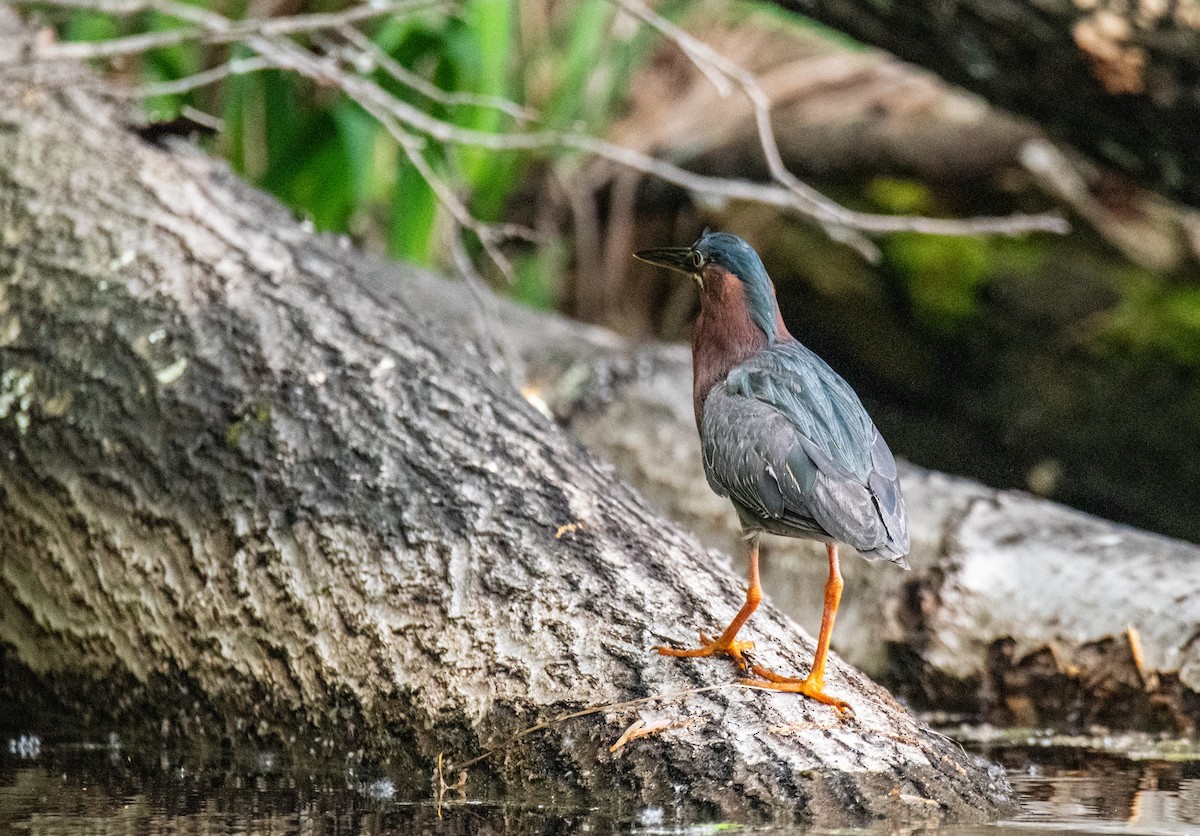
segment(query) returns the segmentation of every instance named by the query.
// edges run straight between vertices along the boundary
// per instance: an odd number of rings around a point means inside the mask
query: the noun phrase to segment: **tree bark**
[[[6,686],[48,690],[101,721],[138,719],[188,734],[255,735],[366,751],[425,776],[442,753],[455,765],[494,745],[502,752],[470,768],[467,790],[605,806],[662,804],[684,816],[848,824],[894,815],[970,818],[993,816],[1009,803],[1005,784],[943,737],[927,732],[885,692],[837,659],[829,685],[857,709],[853,720],[807,700],[740,689],[727,663],[660,658],[653,645],[686,643],[727,621],[740,604],[740,581],[721,558],[652,510],[489,368],[489,351],[439,315],[470,304],[461,287],[422,281],[410,269],[374,262],[335,239],[317,237],[211,159],[183,148],[164,151],[124,129],[122,109],[87,91],[89,77],[74,68],[19,64],[22,35],[5,16],[0,41],[0,302],[0,632]],[[770,605],[751,622],[761,661],[784,671],[803,672],[813,642]],[[665,697],[557,722],[513,742],[519,731],[563,713],[657,695]],[[610,746],[636,718],[657,730],[610,753]]]
[[[1030,118],[1081,151],[1165,195],[1193,206],[1200,206],[1200,153],[1193,138],[1200,122],[1200,9],[1194,2],[1158,3],[1074,2],[1070,0],[973,0],[969,2],[878,3],[865,0],[777,0],[777,4],[800,12],[863,41],[881,47],[983,96],[994,104]]]

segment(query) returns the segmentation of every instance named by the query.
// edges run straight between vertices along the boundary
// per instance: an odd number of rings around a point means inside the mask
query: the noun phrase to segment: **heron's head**
[[[714,310],[742,307],[753,322],[767,337],[768,342],[773,342],[778,335],[779,316],[774,287],[758,254],[745,240],[733,234],[721,232],[706,232],[691,247],[648,249],[633,254],[640,260],[690,275],[699,284],[703,309],[715,314],[735,312]]]

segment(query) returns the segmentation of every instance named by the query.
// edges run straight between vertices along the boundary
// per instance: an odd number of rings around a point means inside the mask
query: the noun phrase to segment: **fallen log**
[[[0,19],[0,574],[0,688],[10,707],[56,704],[94,723],[172,737],[270,740],[384,758],[421,794],[437,763],[449,784],[467,763],[466,792],[616,809],[659,804],[678,816],[845,825],[891,816],[978,819],[996,815],[1010,804],[1004,779],[918,723],[883,690],[840,661],[832,660],[830,688],[855,706],[853,719],[805,700],[742,689],[728,665],[664,660],[648,650],[726,621],[740,603],[740,581],[726,561],[657,513],[494,373],[485,341],[468,338],[442,314],[471,304],[461,289],[373,259],[309,230],[215,161],[185,147],[163,149],[126,129],[128,112],[96,93],[93,78],[76,67],[27,63],[23,33],[6,13]],[[811,657],[812,640],[770,605],[754,616],[762,662],[799,672]],[[638,719],[654,734],[627,733]]]

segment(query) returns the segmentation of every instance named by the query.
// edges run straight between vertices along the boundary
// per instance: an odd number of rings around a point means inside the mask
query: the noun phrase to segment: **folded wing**
[[[854,392],[825,362],[796,341],[773,345],[731,371],[725,381],[714,386],[705,402],[700,431],[706,476],[716,493],[729,497],[747,522],[757,522],[768,531],[830,540],[850,545],[870,559],[887,559],[904,565],[909,543],[907,520],[893,456]]]

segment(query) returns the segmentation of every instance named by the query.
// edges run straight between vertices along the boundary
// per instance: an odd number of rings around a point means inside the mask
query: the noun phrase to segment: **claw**
[[[676,649],[663,646],[655,648],[659,654],[666,656],[692,658],[719,655],[731,656],[743,671],[748,671],[749,665],[743,654],[755,646],[752,641],[739,641],[735,638],[739,630],[758,606],[762,594],[759,580],[758,559],[758,538],[757,534],[750,539],[749,566],[749,580],[745,602],[735,617],[718,638],[714,640],[704,632],[699,632],[700,647],[692,649]]]
[[[756,664],[751,670],[759,679],[744,678],[740,680],[741,684],[753,687],[790,693],[799,693],[836,708],[842,712],[854,713],[852,707],[844,701],[830,695],[824,691],[823,681],[810,674],[807,678],[801,679],[782,676]]]
[[[731,639],[724,641],[712,638],[702,631],[699,636],[701,646],[693,649],[678,649],[662,646],[654,648],[661,655],[667,656],[692,658],[722,655],[732,657],[743,671],[749,670],[749,665],[745,658],[743,653],[754,648],[754,642]]]

